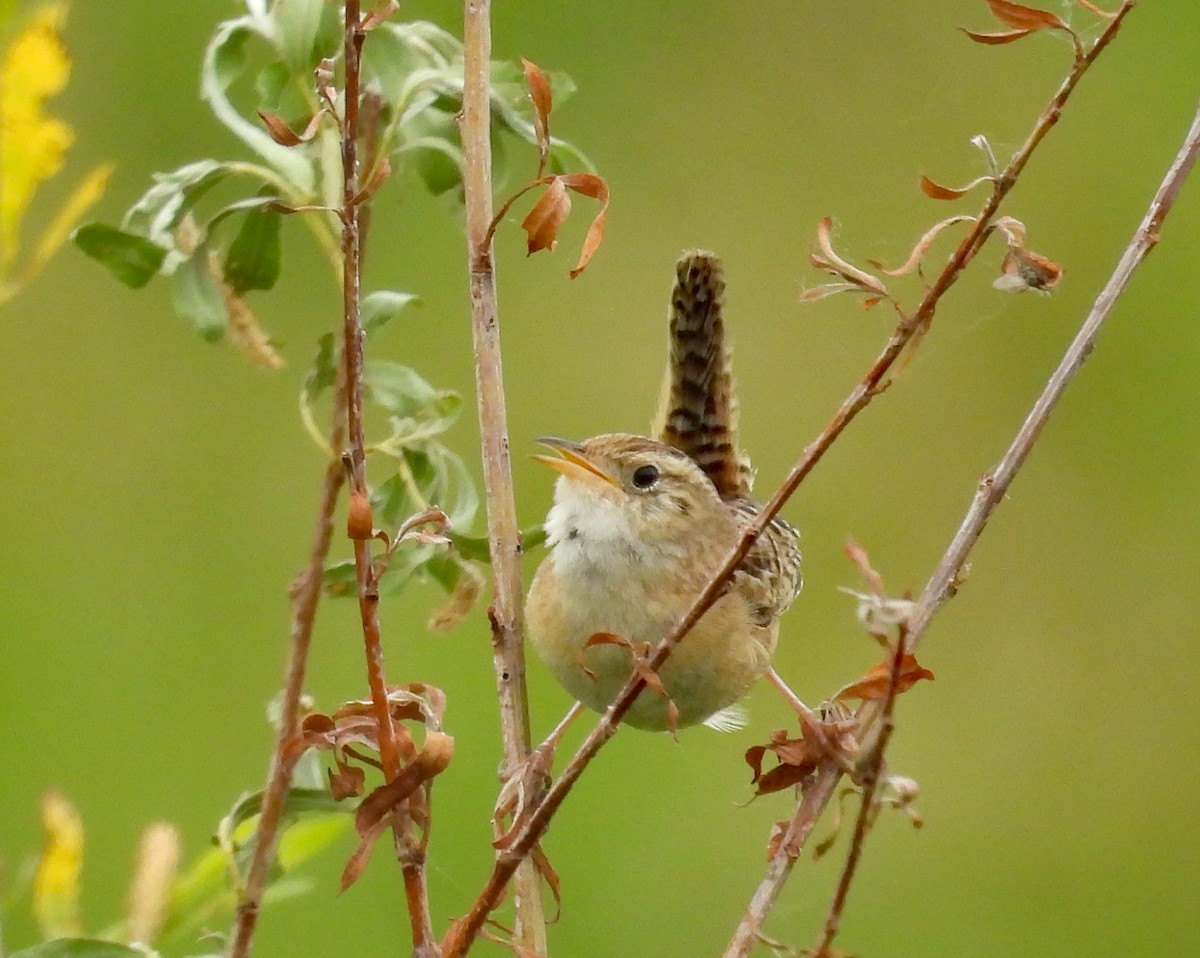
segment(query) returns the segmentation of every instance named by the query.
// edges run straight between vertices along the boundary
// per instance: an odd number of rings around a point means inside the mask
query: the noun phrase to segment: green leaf
[[[241,75],[246,66],[245,45],[250,36],[258,35],[270,42],[271,38],[260,33],[264,28],[256,17],[248,16],[221,22],[205,50],[201,74],[201,95],[207,101],[218,120],[281,174],[301,197],[312,198],[316,178],[313,164],[304,150],[285,147],[275,142],[261,127],[242,116],[229,99],[228,89]]]
[[[382,290],[371,293],[363,299],[360,310],[361,324],[364,332],[370,333],[386,324],[408,305],[421,302],[415,294],[389,290]]]
[[[121,226],[128,231],[139,233],[164,246],[174,246],[173,231],[183,217],[209,189],[229,175],[228,165],[211,159],[206,159],[187,164],[171,172],[153,174],[153,184],[126,213]]]
[[[401,123],[399,133],[400,144],[394,155],[403,162],[397,166],[407,165],[413,168],[432,195],[440,196],[461,187],[465,158],[459,145],[460,139],[452,112],[439,109],[428,98],[423,108],[410,110]]]
[[[294,98],[288,95],[292,92],[292,76],[287,64],[281,60],[269,64],[261,69],[255,78],[255,86],[258,97],[258,106],[261,111],[281,116],[288,120],[292,111],[284,106],[285,97],[290,101]]]
[[[321,24],[323,10],[326,5],[325,0],[276,0],[271,13],[278,30],[280,46],[287,64],[294,74],[310,74],[319,57],[314,55],[314,47]]]
[[[172,279],[173,304],[177,313],[191,322],[198,333],[207,341],[214,342],[224,336],[228,323],[228,313],[220,290],[213,279],[208,267],[209,250],[202,244],[191,256],[181,262],[174,272]]]
[[[10,954],[9,958],[145,958],[144,952],[115,942],[96,939],[72,938],[64,938],[42,943]]]
[[[132,288],[141,288],[158,272],[167,253],[166,249],[141,237],[102,223],[92,223],[76,229],[72,237],[74,243],[86,254],[106,266],[118,280]]]
[[[354,597],[357,593],[357,586],[356,567],[353,559],[339,561],[327,565],[322,574],[322,586],[327,593],[334,597]]]
[[[337,372],[335,364],[334,337],[333,333],[326,333],[319,337],[317,351],[305,379],[302,396],[306,404],[311,404],[324,390],[333,386],[336,381]]]
[[[290,870],[302,864],[328,847],[345,833],[352,824],[353,816],[347,813],[350,806],[344,805],[335,813],[310,815],[292,825],[281,836],[277,855],[284,870]]]
[[[228,249],[224,266],[224,278],[231,288],[239,294],[252,290],[269,290],[276,284],[280,273],[281,247],[280,239],[282,214],[270,210],[252,209],[244,216],[241,228]]]
[[[363,371],[363,381],[370,400],[393,414],[414,417],[435,403],[439,394],[435,388],[411,368],[393,361],[366,361]]]

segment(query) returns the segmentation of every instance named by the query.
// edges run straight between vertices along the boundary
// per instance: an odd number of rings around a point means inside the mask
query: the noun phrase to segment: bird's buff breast
[[[584,645],[596,633],[612,633],[638,648],[654,648],[692,603],[704,580],[695,576],[685,587],[670,584],[671,558],[642,554],[617,555],[610,549],[589,549],[572,541],[562,541],[543,562],[532,583],[526,607],[529,637],[537,652],[567,690],[586,706],[603,712],[632,673],[631,651],[617,644]],[[777,629],[752,625],[744,600],[733,592],[724,594],[685,637],[659,672],[668,694],[679,710],[678,726],[693,725],[739,700],[768,667]],[[636,727],[661,731],[669,726],[667,700],[651,690],[643,690],[623,721]]]

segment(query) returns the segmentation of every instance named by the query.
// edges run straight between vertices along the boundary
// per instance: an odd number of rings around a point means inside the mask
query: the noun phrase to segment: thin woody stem
[[[840,434],[886,385],[885,378],[914,337],[930,325],[939,301],[984,244],[996,213],[1035,150],[1058,119],[1079,80],[1110,41],[1137,0],[1127,0],[1086,55],[1076,59],[1070,71],[1038,119],[1030,135],[999,174],[968,235],[961,242],[914,311],[897,325],[882,352],[816,439],[806,447],[777,491],[744,530],[739,540],[692,605],[651,654],[649,667],[658,671],[675,648],[723,592],[726,583],[757,540]],[[543,836],[554,814],[595,754],[617,731],[618,724],[644,688],[644,680],[634,673],[560,775],[521,827],[521,832],[498,858],[493,872],[468,914],[456,924],[443,942],[444,958],[463,955],[499,899],[519,862]],[[756,942],[757,929],[786,878],[816,819],[800,815],[806,809],[818,816],[828,802],[841,773],[839,769],[822,769],[796,813],[765,878],[725,955],[746,955]]]
[[[321,595],[322,574],[332,540],[334,511],[345,477],[341,463],[333,459],[326,468],[322,493],[307,566],[293,586],[291,638],[275,749],[256,830],[256,844],[236,914],[230,958],[247,958],[250,952],[285,800],[291,783],[295,763],[283,761],[283,749],[298,729],[300,706],[316,613]],[[344,383],[337,388],[330,439],[332,447],[340,446],[344,440],[345,392]]]
[[[360,0],[346,0],[344,11],[343,63],[345,83],[341,149],[343,172],[343,189],[341,210],[343,275],[343,352],[347,391],[348,448],[346,458],[349,475],[351,507],[369,502],[365,470],[365,441],[363,417],[363,332],[360,317],[362,253],[361,206],[359,200],[358,143],[359,138],[361,58],[365,34],[362,28]],[[385,781],[396,779],[402,767],[397,735],[389,707],[378,612],[379,599],[368,530],[366,538],[357,532],[353,540],[357,589],[369,684],[379,740],[379,750]],[[401,807],[392,812],[392,829],[404,879],[414,955],[422,957],[436,955],[426,886],[423,849],[408,832],[406,812]]]
[[[464,181],[469,285],[484,485],[487,503],[489,547],[494,586],[493,602],[489,612],[505,767],[513,770],[528,758],[531,742],[523,645],[522,587],[520,565],[522,546],[512,483],[495,272],[492,250],[493,219],[490,126],[490,74],[491,44],[489,0],[467,0],[464,7],[464,85],[461,130],[465,159]],[[515,925],[514,945],[536,954],[546,954],[545,916],[539,874],[531,861],[519,865],[514,890]]]
[[[891,656],[888,685],[882,706],[880,728],[865,759],[859,766],[862,791],[850,848],[824,926],[821,940],[813,952],[814,958],[828,958],[832,943],[838,932],[850,887],[857,872],[867,834],[870,830],[877,807],[875,799],[884,764],[884,755],[894,729],[893,714],[904,655],[908,652],[907,630],[903,628]]]
[[[1093,349],[1100,330],[1133,273],[1159,239],[1159,229],[1200,152],[1200,112],[1199,108],[1188,134],[1139,227],[1075,337],[1000,462],[981,482],[975,497],[955,535],[916,604],[910,621],[906,648],[914,650],[936,612],[955,592],[965,561],[1027,457],[1059,399]],[[761,924],[787,876],[776,855],[724,957],[735,958],[749,954]],[[825,805],[832,799],[839,775],[830,767],[823,765],[788,827],[788,835],[795,843],[796,855]],[[869,728],[879,712],[868,704],[860,713],[860,724]]]

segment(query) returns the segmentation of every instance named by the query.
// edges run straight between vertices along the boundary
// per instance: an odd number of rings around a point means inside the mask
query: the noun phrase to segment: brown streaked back
[[[722,264],[712,252],[694,250],[685,252],[676,264],[676,280],[670,301],[668,361],[662,399],[655,422],[655,433],[661,441],[686,453],[704,470],[723,499],[743,497],[749,493],[751,471],[737,450],[737,410],[730,351],[725,342],[723,308],[725,285]]]

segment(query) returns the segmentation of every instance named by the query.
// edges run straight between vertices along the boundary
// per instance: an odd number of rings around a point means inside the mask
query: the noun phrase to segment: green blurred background
[[[838,945],[868,956],[1178,955],[1200,948],[1196,709],[1200,330],[1200,184],[1192,184],[975,554],[969,583],[931,629],[922,658],[938,677],[901,700],[893,768],[921,781],[924,830],[886,814],[870,840]],[[671,264],[681,247],[708,246],[726,259],[746,445],[766,495],[868,365],[891,327],[888,313],[839,300],[799,307],[815,222],[832,213],[844,254],[896,262],[934,219],[974,204],[934,204],[915,189],[919,172],[955,184],[982,172],[968,138],[983,131],[1003,158],[1022,139],[1070,61],[1067,42],[1047,35],[999,49],[974,45],[954,28],[997,29],[980,1],[751,4],[617,0],[602,4],[499,3],[495,12],[495,54],[570,72],[581,89],[555,116],[556,131],[587,150],[613,188],[607,240],[581,279],[566,280],[585,215],[554,254],[525,259],[516,215],[499,233],[500,306],[521,521],[538,522],[548,504],[552,479],[523,457],[532,437],[645,429],[657,397]],[[286,588],[305,556],[323,463],[297,422],[295,398],[316,337],[337,321],[337,294],[299,224],[288,223],[284,278],[276,292],[252,300],[291,363],[273,376],[197,339],[172,312],[164,282],[134,294],[71,248],[1,314],[0,697],[6,768],[0,779],[0,846],[10,874],[39,846],[38,796],[54,785],[76,802],[88,828],[84,907],[93,930],[119,913],[137,834],[155,818],[178,822],[194,855],[238,792],[261,785],[271,742],[263,707],[280,683],[288,623]],[[1200,5],[1142,3],[1036,156],[1006,210],[1030,226],[1029,245],[1067,268],[1052,298],[993,291],[994,248],[944,302],[931,335],[899,382],[848,431],[785,512],[804,533],[807,589],[786,620],[777,665],[807,700],[819,701],[877,657],[838,586],[859,584],[841,549],[848,536],[864,543],[892,591],[920,590],[958,523],[981,473],[996,461],[1119,256],[1186,129],[1196,103]],[[789,718],[765,687],[751,697],[752,727],[739,734],[618,735],[565,806],[546,842],[567,896],[554,954],[700,956],[721,950],[762,872],[769,825],[790,812],[786,793],[750,803],[743,749]],[[236,2],[76,1],[66,35],[75,63],[71,87],[51,105],[79,134],[66,174],[40,200],[44,212],[80,172],[106,159],[118,166],[98,215],[114,221],[157,171],[200,157],[244,155],[197,99],[199,55],[216,21],[241,11]],[[440,595],[430,585],[383,606],[390,677],[444,687],[458,753],[436,791],[430,883],[439,928],[466,909],[486,874],[499,748],[487,630],[479,612],[447,637],[428,634],[423,622]],[[424,298],[379,340],[378,350],[469,396],[473,385],[460,220],[427,196],[384,192],[377,206],[370,281]],[[381,852],[358,887],[335,895],[349,840],[314,863],[317,891],[264,913],[258,955],[397,954],[407,950],[399,873]],[[363,694],[362,657],[351,603],[327,604],[320,618],[309,689],[323,706]],[[812,944],[845,851],[801,862],[767,928],[776,939]],[[535,728],[546,731],[569,703],[539,664],[530,675]],[[461,30],[457,3],[406,2],[401,14]],[[465,415],[449,440],[477,469],[473,416]],[[32,940],[20,920],[5,929],[10,949]],[[1052,4],[1092,32],[1092,20],[1073,5]]]

